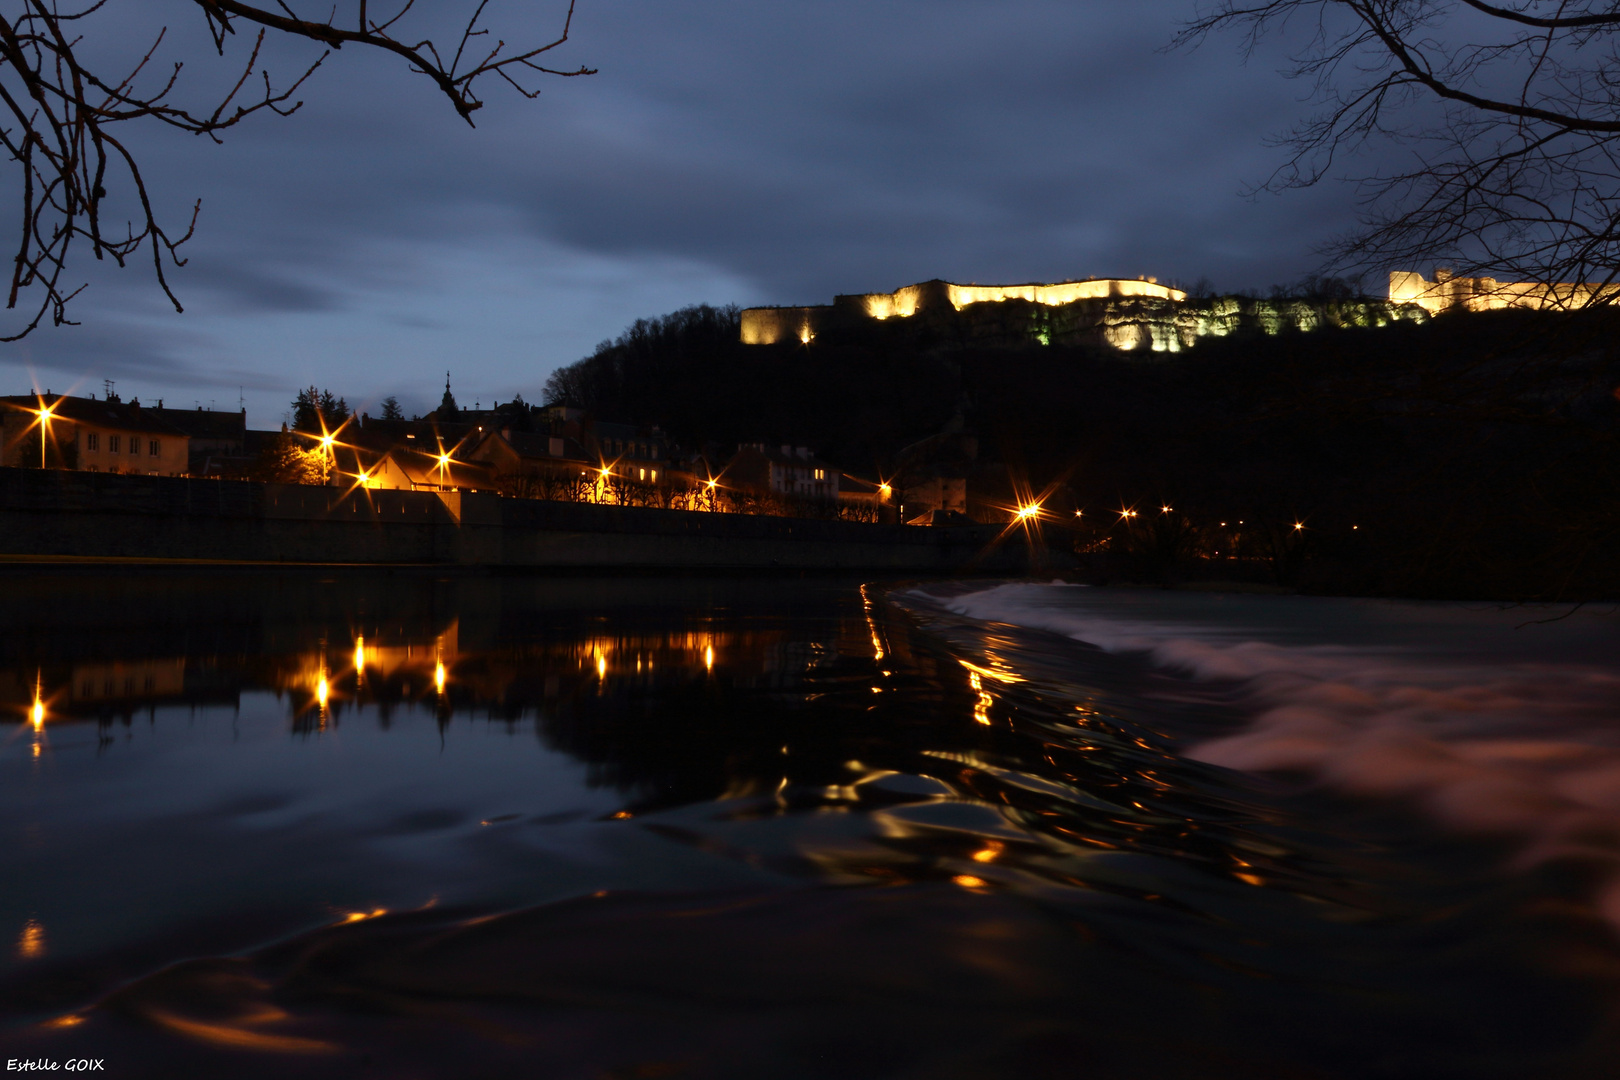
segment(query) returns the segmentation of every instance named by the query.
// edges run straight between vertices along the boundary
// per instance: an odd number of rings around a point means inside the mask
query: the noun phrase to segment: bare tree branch
[[[63,284],[74,242],[82,239],[97,260],[109,258],[120,266],[145,245],[151,254],[160,287],[177,310],[183,310],[166,277],[165,265],[185,265],[177,250],[194,234],[202,203],[196,202],[184,233],[176,239],[158,221],[137,158],[111,130],[119,123],[144,119],[219,142],[222,132],[262,111],[289,116],[302,105],[294,96],[335,51],[351,45],[382,50],[402,58],[410,69],[429,78],[467,123],[482,105],[477,83],[491,74],[529,99],[540,92],[527,81],[534,76],[575,76],[595,73],[586,67],[564,70],[543,65],[540,58],[568,42],[574,8],[570,0],[559,33],[550,41],[508,54],[505,40],[469,55],[469,44],[490,34],[482,21],[490,0],[476,0],[449,51],[430,38],[413,40],[397,36],[416,0],[397,0],[385,18],[373,19],[371,0],[344,0],[319,19],[302,18],[280,0],[272,7],[229,0],[194,0],[221,57],[242,23],[257,31],[238,78],[210,108],[174,102],[183,65],[177,62],[154,83],[149,73],[168,34],[164,27],[124,75],[106,76],[81,64],[80,38],[69,27],[92,25],[109,0],[90,0],[80,9],[64,12],[54,0],[0,0],[0,143],[23,175],[18,238],[7,308],[15,311],[34,289],[38,299],[27,307],[21,325],[0,334],[0,341],[16,341],[34,330],[49,316],[54,325],[71,325],[66,304],[84,289]],[[305,39],[328,48],[280,88],[260,62],[268,33]],[[109,165],[141,213],[120,235],[105,232],[102,218],[109,194]],[[454,57],[447,66],[439,59],[445,50]]]
[[[1379,143],[1399,145],[1416,163],[1409,168],[1362,177],[1365,229],[1330,245],[1326,253],[1340,268],[1410,267],[1426,259],[1448,259],[1466,273],[1529,281],[1610,283],[1620,279],[1620,7],[1614,0],[1284,0],[1256,3],[1214,0],[1178,35],[1177,45],[1195,46],[1217,31],[1237,31],[1249,56],[1268,38],[1310,28],[1286,75],[1310,81],[1320,111],[1280,140],[1290,156],[1265,186],[1274,189],[1312,185],[1338,168],[1341,157]],[[1581,294],[1593,302],[1612,302],[1612,291]]]

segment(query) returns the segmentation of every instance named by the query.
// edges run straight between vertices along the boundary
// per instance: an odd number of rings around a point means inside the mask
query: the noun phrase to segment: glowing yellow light
[[[435,668],[434,680],[437,691],[440,695],[444,693],[446,684],[446,670],[443,662],[437,662]]]
[[[712,671],[714,664],[714,652],[712,644],[706,645],[704,657],[706,670]]]
[[[45,716],[45,707],[43,701],[36,698],[34,702],[30,713],[32,724],[36,731],[43,727]]]
[[[380,907],[368,912],[347,912],[341,922],[343,924],[350,924],[382,916],[388,914],[388,909]]]
[[[320,707],[324,709],[327,706],[329,698],[329,684],[327,679],[323,673],[318,679],[316,687],[316,697]]]
[[[1074,516],[1078,518],[1083,516],[1083,512],[1077,509]]]
[[[1299,531],[1303,530],[1304,526],[1299,523],[1295,523],[1294,528],[1295,531]]]
[[[976,677],[982,676],[1006,683],[1017,683],[1023,681],[1021,677],[1012,672],[1000,671],[982,667],[964,660],[958,660],[960,664],[970,672],[970,681],[977,687]]]
[[[320,441],[325,448],[330,449],[335,442],[335,436],[328,434],[326,434],[321,437]]]
[[[1038,504],[1029,504],[1018,508],[1016,512],[1016,517],[1021,520],[1026,520],[1039,516],[1042,507]]]
[[[980,888],[986,886],[987,882],[983,879],[976,876],[966,874],[953,876],[952,881],[956,884],[965,888]]]
[[[365,660],[364,639],[362,635],[356,638],[354,657],[354,666],[357,674],[364,676]]]
[[[24,960],[37,959],[45,955],[46,947],[45,927],[36,919],[29,919],[23,928],[17,940],[15,950],[18,958]]]
[[[986,847],[973,853],[972,858],[975,862],[988,863],[996,859],[1004,849],[1004,845],[997,841],[988,841]]]
[[[1166,505],[1161,507],[1161,511],[1164,513],[1168,513],[1172,512],[1172,508]]]
[[[716,487],[717,481],[713,479],[707,480],[707,487],[712,490]]]
[[[891,486],[887,483],[880,484],[880,492],[883,498],[887,498],[891,493]]]
[[[599,678],[605,678],[607,670],[607,663],[605,655],[598,653],[596,660],[597,673]]]
[[[41,406],[37,412],[42,430],[41,439],[41,469],[46,468],[46,447],[49,437],[49,425],[54,417],[53,412],[54,406],[45,406],[41,398]]]

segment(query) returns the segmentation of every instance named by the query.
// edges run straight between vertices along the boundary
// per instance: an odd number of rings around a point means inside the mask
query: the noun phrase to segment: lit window
[[[120,444],[121,440],[119,435],[111,434],[109,436],[108,445],[109,453],[116,453],[120,452]]]
[[[657,480],[657,471],[655,468],[651,473],[651,478],[655,483]]]
[[[642,481],[646,481],[646,468],[639,469],[639,474],[638,479]]]
[[[86,434],[86,447],[88,451],[95,452],[99,451],[99,433],[91,432]]]

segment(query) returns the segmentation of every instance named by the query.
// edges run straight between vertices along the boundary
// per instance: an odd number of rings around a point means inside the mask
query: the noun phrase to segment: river
[[[1611,1075],[1620,1034],[1620,620],[1614,612],[969,582],[477,576],[10,568],[0,575],[0,706],[10,713],[0,755],[0,1057],[103,1060],[107,1076],[513,1077],[1522,1077]]]

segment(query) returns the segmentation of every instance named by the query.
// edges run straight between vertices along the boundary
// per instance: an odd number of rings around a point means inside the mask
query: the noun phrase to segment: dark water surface
[[[1458,828],[1402,796],[1333,783],[1293,758],[1223,766],[1221,756],[1298,747],[1295,728],[1269,728],[1249,670],[1168,663],[1147,644],[1098,650],[1049,625],[949,599],[978,585],[917,591],[846,581],[486,578],[46,572],[11,569],[0,576],[0,871],[0,1058],[103,1058],[112,1077],[1541,1077],[1615,1076],[1620,951],[1601,899],[1609,864],[1581,850],[1527,860],[1508,832]],[[1237,599],[1209,619],[1312,622],[1331,607],[1265,608]],[[1120,621],[1103,593],[1043,602]],[[1456,611],[1435,609],[1411,640],[1443,639]]]

